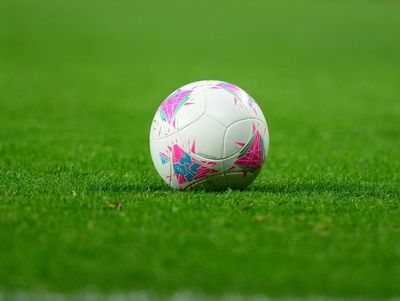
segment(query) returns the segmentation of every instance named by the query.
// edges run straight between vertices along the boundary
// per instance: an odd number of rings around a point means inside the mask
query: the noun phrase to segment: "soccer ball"
[[[237,189],[242,189],[249,185],[258,175],[265,160],[269,145],[269,135],[266,120],[260,108],[251,96],[240,88],[227,82],[208,80],[188,84],[180,88],[167,97],[158,108],[152,123],[150,135],[150,141],[151,157],[158,172],[165,182],[175,189],[192,189],[223,190],[228,188]]]

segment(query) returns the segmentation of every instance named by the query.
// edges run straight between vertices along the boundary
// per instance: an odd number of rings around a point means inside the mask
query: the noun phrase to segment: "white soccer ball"
[[[269,135],[266,120],[260,108],[251,96],[235,85],[220,81],[207,80],[191,83],[180,88],[167,97],[158,108],[152,123],[150,135],[150,146],[152,159],[158,172],[167,184],[176,189],[191,189],[202,188],[211,190],[236,189],[242,189],[249,185],[259,173],[265,161],[269,145]]]

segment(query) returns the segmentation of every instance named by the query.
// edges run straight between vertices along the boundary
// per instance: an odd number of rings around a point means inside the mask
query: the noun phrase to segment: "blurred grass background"
[[[399,296],[400,262],[399,212],[400,128],[400,5],[398,1],[272,1],[97,1],[1,0],[0,5],[0,288],[6,291],[35,290],[73,292],[88,288],[110,291],[146,290],[161,293],[192,290],[213,294],[239,293],[278,296],[302,296],[315,295],[345,297],[358,296],[381,297]],[[171,92],[183,84],[200,79],[220,79],[240,85],[255,98],[263,109],[270,127],[271,146],[267,164],[259,178],[246,192],[208,193],[176,193],[164,186],[153,168],[148,151],[149,126],[157,106]]]

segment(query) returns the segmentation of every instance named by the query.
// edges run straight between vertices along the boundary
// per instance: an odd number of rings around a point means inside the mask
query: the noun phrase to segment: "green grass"
[[[88,289],[110,292],[127,292],[141,290],[163,294],[192,291],[213,295],[238,294],[242,295],[356,297],[386,298],[400,295],[400,42],[400,4],[396,1],[271,1],[205,1],[198,3],[183,1],[61,1],[1,0],[0,5],[0,291],[43,291],[73,293]],[[172,91],[185,83],[201,79],[219,79],[236,83],[253,95],[263,109],[269,124],[271,139],[267,163],[259,177],[247,190],[218,193],[173,191],[164,185],[153,167],[149,154],[148,136],[151,120],[158,104]]]

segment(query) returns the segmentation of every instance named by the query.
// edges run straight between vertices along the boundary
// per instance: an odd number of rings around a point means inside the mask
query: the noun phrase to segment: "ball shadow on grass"
[[[91,192],[133,193],[154,192],[160,192],[167,193],[171,192],[194,193],[225,194],[233,191],[236,192],[277,195],[288,194],[321,194],[328,193],[344,197],[379,197],[383,198],[392,197],[400,197],[400,191],[391,186],[380,186],[358,183],[324,182],[299,182],[295,181],[291,182],[274,182],[263,184],[259,184],[255,183],[244,189],[232,189],[212,190],[198,189],[194,190],[188,189],[182,191],[173,189],[163,182],[159,181],[152,181],[137,183],[121,183],[117,181],[109,181],[102,183],[92,183],[88,185],[87,190]]]

